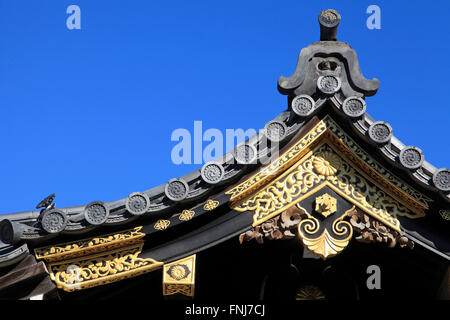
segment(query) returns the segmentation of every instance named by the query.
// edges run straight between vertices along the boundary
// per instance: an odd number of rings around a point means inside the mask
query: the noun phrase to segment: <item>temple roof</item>
[[[442,212],[447,212],[450,207],[450,169],[436,167],[426,161],[423,153],[418,147],[406,145],[394,136],[392,127],[386,121],[376,121],[367,112],[366,98],[375,95],[380,84],[377,79],[367,80],[361,73],[356,53],[349,44],[336,40],[340,16],[335,10],[325,10],[318,16],[321,32],[320,40],[301,50],[295,71],[290,77],[280,77],[278,81],[278,91],[287,97],[288,107],[275,118],[267,123],[263,130],[218,159],[205,164],[202,168],[145,191],[134,192],[125,198],[109,202],[95,201],[75,207],[58,208],[53,205],[54,196],[39,204],[43,209],[3,215],[0,224],[0,265],[12,264],[28,253],[29,246],[35,247],[42,244],[55,243],[96,234],[102,234],[142,224],[147,232],[157,232],[153,226],[160,221],[171,221],[164,229],[175,227],[182,224],[181,214],[187,210],[196,212],[194,218],[208,212],[208,204],[215,201],[219,207],[226,208],[230,200],[225,191],[233,188],[250,174],[263,168],[276,149],[291,146],[316,123],[328,116],[346,131],[359,147],[369,152],[377,160],[374,165],[388,172],[392,172],[422,194],[431,203],[425,213],[433,217],[424,222],[401,220],[403,231],[420,243],[450,259],[450,245],[444,231],[436,231],[435,220],[442,224],[448,223]],[[223,209],[225,213],[196,230],[191,230],[174,242],[163,243],[145,254],[154,258],[169,261],[200,250],[248,230],[252,222],[246,214],[238,216],[233,212]],[[206,242],[199,240],[201,232],[215,233]],[[191,240],[182,253],[178,247],[178,243],[187,239]]]

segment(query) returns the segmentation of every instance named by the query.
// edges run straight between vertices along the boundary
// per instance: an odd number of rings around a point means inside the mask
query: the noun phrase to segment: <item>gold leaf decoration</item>
[[[209,200],[211,199],[207,200],[204,206],[203,205],[203,209],[207,211],[211,211],[215,209],[217,206],[218,208],[219,202],[215,200]]]
[[[314,151],[302,159],[271,183],[256,193],[240,202],[236,203],[232,208],[238,212],[254,211],[254,226],[258,225],[296,204],[324,187],[329,187],[335,192],[373,217],[381,221],[395,230],[400,231],[400,224],[396,216],[405,216],[411,218],[418,218],[421,214],[412,211],[373,183],[338,156],[333,149],[324,143]],[[340,158],[340,169],[332,177],[319,174],[315,171],[314,163],[319,156],[322,160],[324,152],[333,153]]]
[[[331,152],[326,151],[316,155],[313,161],[313,165],[316,172],[321,175],[326,176],[330,176],[335,174],[339,169],[341,165],[341,161],[337,155]]]
[[[54,263],[50,263],[48,267],[51,279],[56,283],[57,287],[69,292],[71,291],[80,290],[118,281],[127,278],[133,277],[162,267],[163,263],[150,258],[139,258],[138,256],[141,252],[143,244],[139,244],[128,248],[123,248],[113,251],[68,261]]]
[[[84,239],[72,242],[49,246],[35,249],[35,255],[37,259],[43,259],[48,262],[58,261],[92,254],[130,245],[137,242],[145,236],[145,233],[141,232],[142,226],[141,226],[118,233],[109,234],[92,238]]]
[[[171,295],[175,294],[180,293],[187,296],[194,296],[195,276],[195,272],[196,256],[195,254],[188,257],[169,263],[164,265],[163,272],[163,295]]]
[[[316,197],[315,201],[316,207],[315,206],[315,211],[321,214],[325,217],[327,217],[332,214],[336,212],[337,208],[337,202],[336,198],[332,197],[328,194],[323,194],[322,196]]]
[[[324,142],[329,142],[343,156],[351,163],[355,166],[356,171],[369,177],[378,185],[383,187],[389,195],[402,203],[416,214],[404,214],[409,218],[416,218],[424,216],[424,209],[428,209],[430,204],[433,200],[419,192],[400,179],[375,160],[365,151],[337,125],[331,117],[328,115],[323,119],[290,148],[267,166],[238,185],[225,192],[230,195],[231,206],[234,207],[246,198],[251,196],[263,187],[268,185],[273,180],[294,166],[313,149]],[[337,168],[338,164],[331,159],[327,160],[323,155],[321,158],[316,160],[316,166],[318,171],[314,170],[316,174],[326,177]],[[331,166],[326,165],[323,161],[324,158]]]
[[[269,182],[279,174],[288,168],[297,161],[309,151],[309,147],[327,130],[327,125],[325,121],[321,121],[303,137],[279,157],[273,161],[272,160],[268,166],[262,168],[259,172],[237,186],[225,192],[225,194],[231,194],[230,201],[236,202],[246,197],[263,185]]]
[[[296,296],[296,300],[324,300],[325,296],[323,292],[317,287],[311,285],[307,285],[299,289]]]
[[[170,221],[168,220],[161,219],[157,221],[154,226],[154,229],[159,230],[163,230],[167,229],[170,224]]]
[[[195,214],[195,211],[191,210],[183,210],[179,217],[179,220],[183,221],[187,221],[192,219]]]

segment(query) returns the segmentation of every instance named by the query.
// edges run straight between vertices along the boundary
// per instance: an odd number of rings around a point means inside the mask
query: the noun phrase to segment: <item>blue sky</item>
[[[193,130],[195,120],[203,120],[203,129],[260,128],[286,108],[286,98],[278,93],[276,83],[278,76],[290,76],[295,68],[299,51],[309,44],[319,40],[318,12],[327,8],[337,9],[342,17],[337,39],[348,42],[357,51],[362,72],[368,78],[378,77],[381,86],[376,96],[367,98],[368,111],[375,119],[389,122],[398,138],[408,145],[416,145],[424,151],[426,160],[439,167],[450,167],[449,128],[450,110],[447,96],[449,89],[449,1],[221,1],[156,1],[52,0],[42,1],[0,0],[0,182],[0,213],[32,210],[43,197],[55,191],[57,207],[79,205],[98,200],[109,201],[125,197],[132,192],[146,190],[196,169],[202,165],[174,165],[171,160],[171,150],[176,143],[170,140],[172,131],[178,128]],[[368,30],[366,9],[371,3],[381,7],[381,30]],[[81,8],[81,30],[68,30],[66,8],[73,3]]]

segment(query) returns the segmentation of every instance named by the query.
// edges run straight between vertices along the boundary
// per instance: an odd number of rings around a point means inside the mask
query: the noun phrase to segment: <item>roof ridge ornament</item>
[[[326,9],[321,12],[318,17],[320,28],[320,41],[311,44],[301,50],[295,71],[291,76],[278,78],[278,89],[281,94],[288,95],[288,104],[295,96],[304,95],[315,96],[323,94],[326,97],[337,94],[342,101],[351,96],[362,97],[373,96],[377,91],[379,87],[379,80],[375,78],[373,79],[366,79],[361,72],[356,52],[352,49],[348,43],[337,40],[337,31],[341,18],[338,12],[332,9]],[[323,84],[331,85],[337,82],[333,78],[339,79],[341,86],[333,85],[337,89],[330,91],[320,85],[322,80],[326,80]],[[318,83],[319,76],[321,81]],[[320,92],[316,92],[318,88]]]
[[[340,14],[336,10],[332,9],[327,9],[320,12],[318,19],[320,26],[320,41],[337,41],[337,31],[341,18]]]

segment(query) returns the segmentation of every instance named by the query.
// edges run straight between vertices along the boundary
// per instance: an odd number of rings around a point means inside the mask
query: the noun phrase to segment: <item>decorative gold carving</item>
[[[208,199],[203,207],[203,209],[207,211],[211,211],[218,207],[219,203],[218,201],[214,200]]]
[[[386,243],[388,247],[392,248],[398,245],[401,249],[407,247],[413,250],[414,246],[414,242],[410,240],[396,231],[389,228],[377,220],[374,219],[357,208],[353,207],[352,209],[348,210],[342,218],[350,218],[350,223],[353,229],[353,234],[355,234],[355,240],[362,243]],[[309,217],[307,211],[303,208],[297,205],[288,209],[281,214],[268,220],[261,225],[256,226],[239,236],[240,243],[254,239],[260,244],[264,243],[264,238],[271,240],[287,240],[295,237],[295,231],[293,230],[298,228],[298,224],[304,219]]]
[[[315,201],[316,207],[315,206],[315,211],[321,214],[325,217],[327,217],[332,214],[336,212],[337,208],[337,200],[333,197],[332,197],[328,194],[323,194],[322,196],[316,197]]]
[[[130,245],[137,242],[145,236],[145,233],[140,232],[143,226],[140,226],[135,228],[124,231],[120,233],[108,234],[103,236],[79,240],[78,241],[49,246],[35,249],[35,255],[37,259],[43,259],[47,262],[53,262],[92,254]]]
[[[239,236],[239,240],[241,244],[245,241],[249,241],[255,238],[258,243],[262,244],[265,238],[269,240],[286,240],[294,238],[296,235],[297,224],[301,221],[302,217],[306,217],[306,211],[302,208],[295,206],[282,212],[281,215],[278,215],[268,220],[261,225],[256,226]]]
[[[439,212],[440,216],[445,220],[449,221],[450,219],[450,210],[445,210],[441,209]]]
[[[399,222],[396,218],[397,215],[414,217],[414,213],[373,184],[367,180],[349,165],[341,159],[341,166],[335,175],[331,176],[320,175],[315,172],[313,164],[317,154],[321,155],[323,151],[334,152],[328,145],[323,145],[314,152],[309,154],[293,166],[276,180],[249,198],[233,207],[234,210],[242,212],[249,210],[254,212],[254,226],[260,224],[299,202],[322,188],[327,186],[337,193],[375,218],[383,222],[394,229],[399,231]]]
[[[300,288],[296,295],[296,300],[324,300],[325,296],[323,292],[317,287],[311,285],[307,285],[301,288]]]
[[[429,205],[433,200],[427,197],[408,185],[389,171],[376,161],[347,135],[332,119],[329,115],[323,119],[302,138],[268,166],[263,168],[257,173],[237,186],[225,192],[230,195],[231,206],[234,207],[239,204],[242,200],[253,195],[257,190],[266,185],[277,176],[281,174],[318,145],[328,141],[341,155],[346,157],[357,168],[357,172],[388,193],[390,197],[400,202],[412,211],[403,214],[409,218],[417,218],[425,215],[424,209],[428,209]],[[331,166],[319,166],[323,158],[316,160],[316,167],[315,172],[323,177],[337,169],[333,164],[333,160]]]
[[[163,230],[167,229],[170,224],[170,221],[168,220],[161,219],[157,221],[154,226],[154,229],[159,230]]]
[[[335,174],[339,169],[341,165],[341,161],[337,155],[331,152],[326,151],[320,154],[317,154],[314,159],[313,164],[315,170],[318,174],[326,176],[330,176]]]
[[[179,265],[174,265],[171,271],[169,268],[168,272],[170,276],[170,277],[176,280],[180,280],[186,277],[189,271],[188,268],[186,271],[185,265],[181,265],[177,264]]]
[[[343,215],[334,221],[330,232],[325,228],[321,226],[319,220],[318,220],[308,213],[308,218],[302,220],[298,225],[298,233],[305,247],[314,254],[324,259],[338,254],[347,246],[352,236],[353,232],[352,228],[349,222],[343,220],[347,213],[346,211]]]
[[[393,230],[367,215],[361,211],[356,209],[351,211],[347,214],[350,218],[350,224],[352,225],[354,232],[358,235],[354,238],[359,242],[366,243],[386,243],[391,248],[395,247],[397,244],[402,248],[407,247],[413,250],[414,242],[410,240],[405,236],[394,230]]]
[[[191,210],[183,210],[179,217],[179,220],[183,221],[187,221],[192,219],[195,214],[195,211]]]
[[[194,288],[192,285],[184,284],[166,284],[164,287],[164,295],[173,295],[179,293],[186,296],[193,297],[194,295]]]
[[[57,287],[67,291],[71,291],[80,290],[110,283],[135,276],[152,271],[161,267],[163,263],[150,258],[143,259],[138,257],[142,250],[143,242],[142,243],[108,252],[67,261],[53,263],[47,264],[51,279],[56,282]]]
[[[264,167],[257,173],[237,186],[225,192],[225,194],[230,194],[231,196],[230,201],[235,202],[240,200],[254,192],[260,187],[271,181],[274,177],[288,168],[305,154],[310,151],[309,147],[326,131],[327,127],[325,121],[320,121],[317,125],[301,138],[298,142],[291,147],[278,158],[270,163],[268,166]]]
[[[195,276],[195,272],[196,254],[190,256],[168,264],[164,265],[163,272],[163,295],[172,295],[178,293],[188,296],[194,296]]]
[[[325,136],[336,149],[343,155],[365,172],[378,183],[386,188],[394,196],[411,206],[411,209],[416,211],[420,209],[428,209],[430,204],[433,200],[416,190],[400,179],[378,162],[371,157],[369,153],[365,151],[337,125],[330,116],[326,116],[323,120],[326,124],[327,128]]]

